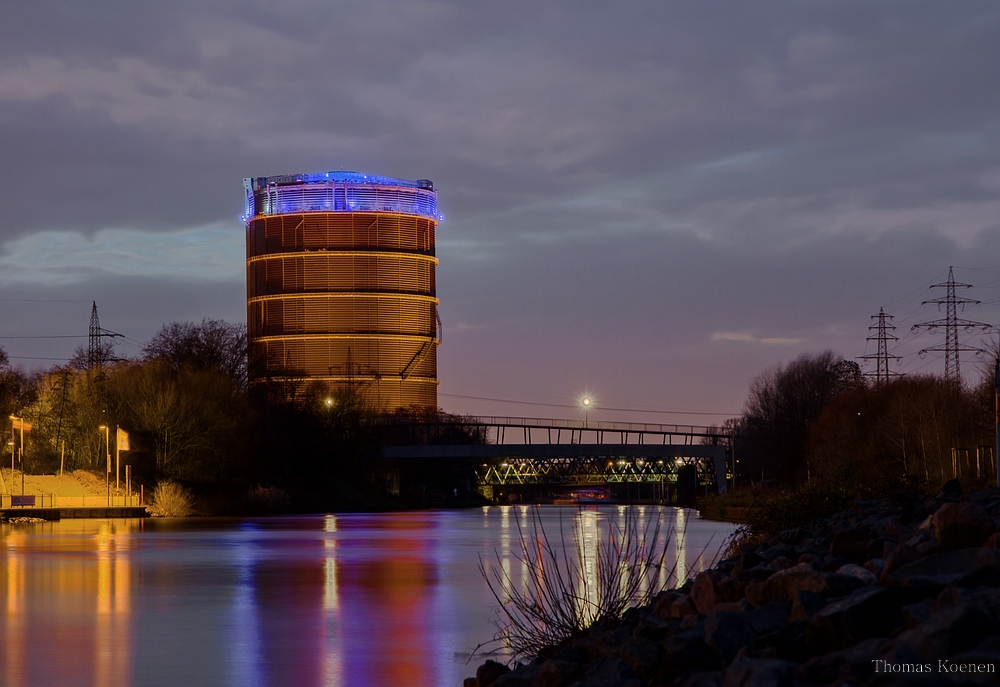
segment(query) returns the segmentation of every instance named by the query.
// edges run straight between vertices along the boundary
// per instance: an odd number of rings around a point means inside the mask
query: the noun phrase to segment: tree
[[[142,352],[145,360],[158,359],[166,361],[176,369],[186,367],[196,370],[216,370],[230,377],[240,389],[245,389],[247,382],[247,337],[245,325],[206,318],[199,325],[192,322],[174,322],[163,326],[157,334],[147,343]]]
[[[808,475],[807,453],[809,432],[824,410],[834,399],[849,390],[863,385],[860,368],[855,362],[845,360],[828,351],[814,355],[803,355],[784,367],[778,367],[754,379],[741,417],[737,423],[737,440],[740,447],[740,468],[752,479],[768,478],[785,483],[804,481]]]

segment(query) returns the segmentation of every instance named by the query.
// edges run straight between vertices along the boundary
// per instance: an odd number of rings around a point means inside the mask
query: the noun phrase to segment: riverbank
[[[965,494],[955,480],[937,495],[900,494],[877,502],[856,502],[841,512],[784,531],[761,544],[744,544],[736,554],[677,589],[660,593],[649,606],[629,610],[620,621],[594,627],[556,647],[541,647],[537,660],[512,671],[492,661],[481,666],[465,687],[598,687],[881,684],[902,677],[918,680],[912,684],[996,684],[1000,665],[1000,490],[993,488]]]

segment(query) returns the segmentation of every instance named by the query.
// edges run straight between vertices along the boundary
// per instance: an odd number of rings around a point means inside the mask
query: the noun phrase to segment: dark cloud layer
[[[243,176],[344,168],[436,181],[446,221],[440,227],[439,297],[447,335],[440,355],[444,394],[563,402],[586,389],[626,407],[737,410],[751,376],[802,351],[830,348],[849,356],[863,354],[869,315],[890,302],[914,323],[928,285],[956,263],[960,279],[986,286],[1000,275],[980,268],[1000,264],[1000,10],[993,2],[648,2],[604,3],[316,2],[17,2],[6,6],[0,36],[0,178],[7,200],[0,226],[0,264],[22,266],[0,276],[0,298],[94,298],[137,341],[147,337],[165,320],[240,315],[241,280],[219,264],[239,248]],[[5,331],[50,331],[55,315],[20,309],[8,300]],[[554,408],[505,405],[441,396],[448,409],[519,413],[562,412]],[[163,253],[146,278],[124,265],[142,265]],[[933,370],[940,362],[913,356],[907,366]],[[195,250],[213,254],[184,272]],[[1000,320],[989,302],[976,319]],[[162,247],[175,234],[182,248]]]

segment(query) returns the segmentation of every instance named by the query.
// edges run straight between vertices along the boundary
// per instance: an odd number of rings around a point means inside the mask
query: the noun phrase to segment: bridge
[[[502,490],[520,487],[565,487],[623,484],[652,485],[651,493],[663,498],[685,473],[693,476],[699,486],[724,492],[726,488],[727,462],[726,436],[713,427],[601,421],[584,421],[515,417],[472,417],[390,425],[390,443],[382,448],[382,457],[391,462],[419,459],[465,459],[477,462],[476,476],[479,490],[490,497]]]

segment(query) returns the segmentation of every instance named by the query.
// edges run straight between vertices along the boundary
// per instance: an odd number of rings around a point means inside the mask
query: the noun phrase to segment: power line
[[[59,339],[82,338],[87,338],[87,335],[39,335],[37,336],[0,336],[0,339]]]

